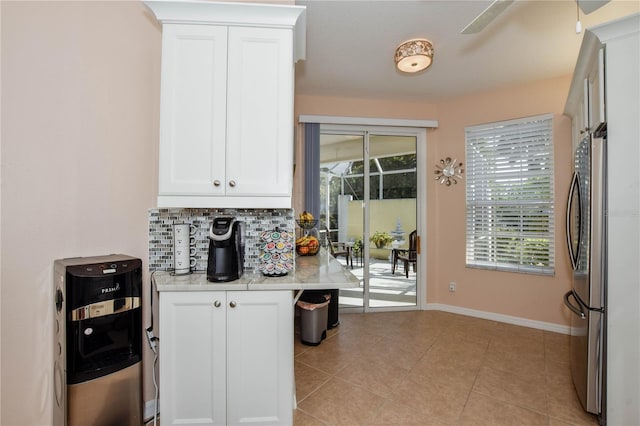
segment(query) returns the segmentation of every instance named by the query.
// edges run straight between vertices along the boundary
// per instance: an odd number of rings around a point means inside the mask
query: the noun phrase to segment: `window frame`
[[[553,114],[540,115],[465,127],[465,160],[466,252],[465,261],[467,267],[532,274],[555,275],[555,194]]]

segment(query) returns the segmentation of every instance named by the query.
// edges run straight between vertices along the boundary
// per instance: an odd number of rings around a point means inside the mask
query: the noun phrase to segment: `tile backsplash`
[[[259,263],[260,249],[260,232],[277,228],[295,233],[295,221],[293,209],[198,209],[194,208],[184,209],[175,208],[165,209],[161,208],[148,210],[149,228],[149,267],[151,271],[158,270],[173,270],[173,225],[179,223],[188,223],[195,227],[195,241],[192,245],[195,249],[195,266],[191,271],[206,271],[207,265],[209,241],[208,234],[210,225],[214,218],[221,216],[235,217],[245,223],[245,271],[256,271]]]

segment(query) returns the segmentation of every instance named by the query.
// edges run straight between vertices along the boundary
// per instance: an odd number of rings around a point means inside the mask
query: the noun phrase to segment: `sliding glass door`
[[[391,128],[340,126],[321,125],[320,134],[320,217],[328,242],[337,248],[337,256],[360,280],[360,288],[341,290],[339,300],[341,309],[357,310],[390,309],[415,309],[424,287],[419,285],[421,275],[419,237],[422,224],[420,202],[422,195],[420,159],[425,154],[419,143],[419,134],[414,130]]]

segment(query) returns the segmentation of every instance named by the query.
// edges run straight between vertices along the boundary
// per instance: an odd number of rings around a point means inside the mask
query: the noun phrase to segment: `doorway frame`
[[[438,122],[434,120],[377,119],[373,118],[341,117],[306,115],[301,115],[298,123],[320,123],[320,133],[327,132],[333,132],[351,134],[363,134],[367,132],[377,135],[393,135],[412,136],[416,138],[416,159],[417,163],[416,178],[417,182],[416,195],[416,224],[421,236],[425,236],[428,223],[427,212],[427,184],[426,180],[427,160],[427,128],[438,128]],[[425,310],[427,306],[427,249],[426,238],[420,238],[420,260],[417,264],[416,285],[416,307],[379,307],[373,308],[363,301],[363,308],[345,308],[343,312],[373,312],[415,310]],[[368,228],[368,206],[365,202],[365,227]],[[365,273],[365,279],[368,280],[368,269]],[[365,245],[365,253],[370,249]],[[365,229],[367,236],[370,229]]]

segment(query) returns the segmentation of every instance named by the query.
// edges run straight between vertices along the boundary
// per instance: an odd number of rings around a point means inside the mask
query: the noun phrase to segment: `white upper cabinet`
[[[596,38],[590,35],[582,45],[579,59],[571,86],[569,96],[565,108],[565,114],[573,118],[573,148],[575,149],[581,140],[589,134],[597,131],[599,127],[607,121],[606,112],[606,91],[605,78],[606,46],[598,42]]]
[[[161,85],[158,207],[198,207],[291,208],[293,163],[293,128],[294,62],[304,57],[305,19],[303,7],[259,4],[191,2],[173,1],[146,1],[163,26]]]

